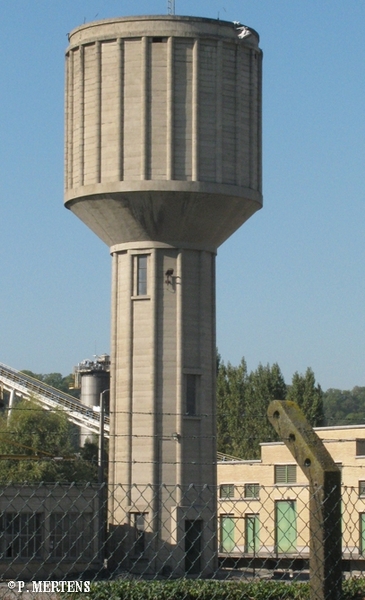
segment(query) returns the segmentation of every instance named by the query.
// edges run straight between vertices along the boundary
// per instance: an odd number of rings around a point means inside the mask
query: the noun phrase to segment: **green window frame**
[[[244,486],[244,498],[247,499],[259,499],[260,487],[259,483],[246,483]]]
[[[279,500],[275,502],[275,540],[276,552],[285,554],[287,553],[292,554],[297,552],[297,511],[296,500]]]
[[[219,495],[220,499],[230,499],[234,498],[234,494],[235,488],[234,484],[221,484],[219,490]]]
[[[359,553],[362,557],[365,553],[365,513],[359,513],[359,532],[360,536],[359,543]]]
[[[283,484],[287,485],[289,484],[293,484],[297,482],[297,466],[292,464],[286,465],[274,465],[274,484]]]
[[[235,547],[235,531],[236,527],[234,515],[232,514],[221,514],[220,517],[220,552],[225,553],[229,553],[233,551]]]
[[[260,520],[258,514],[245,514],[245,552],[249,554],[255,554],[259,551],[260,541]]]

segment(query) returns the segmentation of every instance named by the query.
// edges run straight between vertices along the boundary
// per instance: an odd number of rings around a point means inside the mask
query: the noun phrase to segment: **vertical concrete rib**
[[[258,70],[258,91],[257,104],[259,108],[257,111],[257,124],[258,128],[257,135],[257,167],[258,185],[257,190],[262,194],[262,114],[261,110],[262,104],[262,54],[260,53],[257,57],[259,61]]]
[[[111,300],[111,371],[116,374],[116,366],[118,331],[118,288],[119,284],[118,279],[118,254],[114,253],[112,256],[112,277]],[[117,400],[116,377],[110,379],[110,414],[111,418],[110,427],[110,434],[109,449],[110,455],[115,457],[116,441],[116,414]],[[116,480],[115,473],[116,465],[114,464],[110,470],[110,482],[111,486],[115,486]],[[113,504],[115,500],[113,496]],[[115,509],[114,504],[112,509]]]
[[[151,384],[153,397],[152,402],[153,426],[153,454],[152,458],[153,464],[152,468],[153,476],[151,483],[152,485],[152,530],[157,533],[160,527],[159,514],[160,516],[160,496],[161,494],[159,473],[160,469],[159,458],[159,447],[161,436],[160,418],[158,413],[160,409],[158,399],[158,379],[157,375],[158,369],[157,365],[158,361],[158,304],[157,300],[158,296],[158,276],[157,269],[158,251],[155,247],[151,252],[151,285],[154,288],[149,290],[151,298],[152,332],[152,349],[153,361],[151,375]],[[157,539],[155,539],[155,550],[157,555]]]
[[[173,160],[174,152],[173,154],[174,134],[173,136],[174,128],[174,97],[173,92],[174,88],[173,67],[173,52],[174,54],[173,38],[169,36],[167,43],[167,137],[166,141],[167,145],[166,154],[166,168],[167,180],[172,180],[174,175],[173,170]]]
[[[243,149],[243,134],[242,129],[243,125],[242,121],[243,111],[243,71],[242,67],[243,61],[243,48],[239,45],[237,49],[235,71],[236,69],[236,88],[239,92],[236,96],[236,143],[235,147],[236,155],[236,166],[235,181],[236,185],[240,186],[242,185]]]
[[[70,52],[66,54],[65,67],[65,112],[66,116],[65,125],[65,190],[72,186],[70,179],[70,151],[72,147],[72,144],[70,144],[70,134],[72,130],[72,126],[70,126],[70,116],[72,100],[72,94],[70,93],[71,83],[70,77],[71,67],[71,54]]]
[[[176,265],[177,270],[176,283],[176,432],[181,436],[183,428],[183,373],[183,294],[182,289],[183,283],[183,249],[178,250]],[[183,472],[182,457],[183,459],[182,447],[185,441],[181,439],[176,442],[176,483],[177,487],[176,492],[177,495],[176,500],[177,504],[181,503],[182,493],[182,476]]]
[[[151,250],[151,274],[150,281],[154,288],[149,291],[150,295],[152,321],[151,326],[151,339],[153,362],[151,372],[151,385],[153,397],[152,401],[153,403],[152,411],[154,415],[153,422],[153,463],[153,472],[154,474],[152,484],[155,485],[158,481],[158,476],[159,470],[158,459],[159,453],[158,449],[159,437],[159,430],[157,398],[157,371],[158,349],[157,323],[158,315],[158,306],[157,302],[158,286],[157,263],[157,251],[155,248]]]
[[[127,424],[127,445],[126,443],[127,454],[125,458],[126,462],[125,468],[127,471],[127,476],[126,480],[127,486],[127,492],[129,504],[131,503],[132,487],[132,468],[133,416],[133,354],[133,322],[134,318],[132,297],[133,293],[133,256],[129,251],[127,255],[128,260],[126,277],[127,285],[126,295],[128,304],[128,315],[125,323],[126,329],[125,337],[126,341],[126,355],[125,359],[126,363],[126,401],[127,414],[125,417]]]
[[[217,454],[217,423],[216,394],[216,372],[217,366],[216,347],[217,349],[216,340],[216,258],[215,254],[211,254],[211,276],[210,280],[211,288],[211,306],[212,310],[211,315],[211,330],[212,334],[211,357],[212,362],[211,367],[213,376],[212,381],[213,385],[212,392],[212,404],[211,402],[212,418],[211,423],[213,454],[212,476],[213,486],[215,488],[217,484],[217,470],[216,466]]]
[[[69,53],[68,65],[69,75],[69,99],[67,116],[68,120],[68,131],[69,129],[68,137],[69,145],[68,152],[68,183],[69,189],[73,187],[74,160],[73,145],[74,116],[74,98],[75,94],[74,85],[74,50]]]
[[[254,105],[253,80],[254,76],[253,69],[253,52],[251,49],[250,53],[249,66],[249,188],[253,189],[253,172],[254,166],[253,155],[254,149],[253,145],[254,141],[253,128],[253,117]]]
[[[223,78],[223,44],[222,40],[218,40],[217,45],[217,49],[216,94],[216,179],[217,183],[221,183],[223,176],[223,132],[222,128],[223,124],[223,98],[222,94]]]
[[[102,152],[101,135],[101,111],[102,109],[101,102],[101,45],[100,41],[95,41],[95,92],[96,96],[95,117],[96,121],[95,125],[96,131],[96,147],[95,160],[96,158],[95,170],[96,182],[99,183],[101,182],[101,156]]]
[[[192,76],[192,181],[199,181],[199,45],[199,40],[195,38],[193,47]]]
[[[141,120],[141,180],[147,180],[148,151],[148,121],[149,99],[148,88],[149,90],[148,81],[149,73],[148,50],[148,38],[144,35],[141,39],[142,47],[141,57],[142,61],[141,100],[141,113],[142,111]]]
[[[79,65],[80,69],[79,73],[80,83],[80,95],[79,118],[79,181],[79,185],[82,186],[84,185],[84,131],[85,127],[84,120],[84,110],[85,98],[84,87],[85,83],[84,78],[84,46],[80,44],[79,54]]]
[[[257,165],[258,151],[257,147],[258,123],[258,112],[257,108],[258,94],[258,79],[257,64],[258,56],[255,50],[252,50],[251,55],[252,66],[251,71],[252,75],[251,88],[252,99],[251,108],[252,147],[250,155],[252,162],[252,176],[251,185],[252,189],[257,190],[258,188],[258,175]]]
[[[122,181],[124,176],[123,162],[124,162],[123,156],[124,118],[124,102],[123,104],[124,95],[123,91],[124,85],[124,76],[123,78],[124,71],[123,67],[124,63],[124,43],[122,38],[118,38],[117,45],[117,102],[118,110],[117,108],[118,119],[116,124],[117,130],[117,165],[119,177],[119,181]]]

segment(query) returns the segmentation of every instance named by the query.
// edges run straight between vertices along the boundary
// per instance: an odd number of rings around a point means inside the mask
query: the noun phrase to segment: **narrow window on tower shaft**
[[[199,376],[192,374],[185,374],[185,412],[186,416],[196,416],[197,414],[198,386]]]
[[[137,255],[137,278],[136,295],[140,296],[147,295],[147,255]]]

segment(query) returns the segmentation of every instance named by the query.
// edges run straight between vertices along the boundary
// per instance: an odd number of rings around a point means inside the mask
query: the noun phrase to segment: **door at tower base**
[[[216,520],[214,514],[216,499],[216,491],[205,486],[189,490],[183,501],[189,502],[189,505],[164,507],[163,505],[158,509],[159,500],[180,495],[181,490],[174,486],[163,486],[155,491],[156,495],[153,506],[143,501],[146,488],[142,485],[139,489],[139,501],[129,506],[124,515],[119,511],[120,522],[109,527],[109,568],[125,570],[142,575],[158,575],[180,577],[189,574],[198,574],[205,578],[211,575],[217,570],[217,550]]]

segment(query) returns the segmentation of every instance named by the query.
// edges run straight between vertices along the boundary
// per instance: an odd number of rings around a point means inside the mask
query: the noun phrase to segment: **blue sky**
[[[295,370],[303,373],[310,365],[323,388],[335,387],[345,389],[365,385],[365,318],[364,247],[365,67],[365,2],[359,0],[246,0],[239,3],[232,0],[188,1],[176,0],[176,13],[239,21],[258,30],[264,55],[264,82],[263,95],[264,207],[219,249],[217,260],[217,344],[223,360],[237,364],[244,355],[251,370],[260,364],[278,362],[288,384]],[[68,32],[85,21],[134,14],[167,14],[167,0],[140,1],[108,0],[1,0],[0,39],[0,286],[0,361],[20,370],[26,368],[39,373],[60,372],[67,375],[79,360],[109,351],[110,325],[110,260],[108,248],[63,206],[63,112],[64,56]]]

